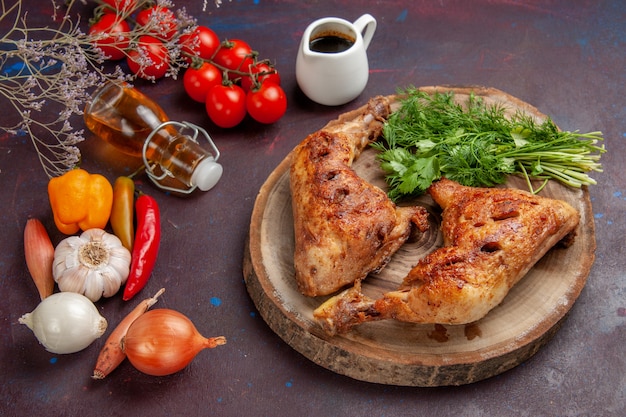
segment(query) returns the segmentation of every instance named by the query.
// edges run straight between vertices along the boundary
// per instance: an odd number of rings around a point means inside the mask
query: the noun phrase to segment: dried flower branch
[[[13,22],[8,32],[4,35],[0,52],[0,99],[8,103],[2,107],[10,113],[3,118],[1,129],[10,134],[30,136],[44,171],[48,177],[57,176],[80,163],[80,152],[76,145],[84,139],[82,130],[75,130],[71,123],[71,116],[82,114],[82,107],[89,98],[89,90],[107,79],[127,79],[119,68],[111,73],[105,73],[101,66],[103,60],[98,50],[92,48],[90,40],[68,16],[74,1],[70,1],[57,29],[45,28],[29,28],[27,24],[27,14],[22,12],[22,0],[10,6],[5,5],[6,0],[1,0],[2,8],[0,22],[9,20]]]

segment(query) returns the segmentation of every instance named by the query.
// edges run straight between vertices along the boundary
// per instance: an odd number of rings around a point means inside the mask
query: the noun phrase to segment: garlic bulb
[[[67,292],[53,294],[42,300],[36,308],[30,313],[25,314],[19,319],[19,323],[24,324],[31,329],[41,344],[50,352],[60,354],[74,353],[84,349],[105,332],[107,327],[107,320],[100,315],[94,304],[87,297],[75,293]]]
[[[131,255],[128,249],[123,246],[119,238],[101,229],[94,228],[86,230],[79,236],[72,236],[65,239],[58,244],[55,250],[53,266],[53,276],[58,285],[60,291],[83,294],[93,302],[99,300],[102,296],[109,297],[115,294],[125,282],[129,274]]]

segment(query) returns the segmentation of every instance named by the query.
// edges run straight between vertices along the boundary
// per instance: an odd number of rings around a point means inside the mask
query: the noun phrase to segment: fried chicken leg
[[[428,227],[426,210],[421,207],[397,207],[387,196],[384,191],[359,177],[351,167],[353,162],[367,145],[379,137],[385,119],[390,111],[388,99],[381,97],[371,99],[364,111],[348,113],[307,137],[294,151],[290,172],[290,185],[294,218],[295,244],[294,260],[296,280],[301,293],[308,296],[314,296],[330,294],[365,277],[369,272],[382,270],[391,257],[410,235],[413,223],[422,231]]]
[[[329,334],[341,333],[362,322],[389,319],[415,323],[463,324],[479,320],[502,301],[511,289],[549,249],[567,237],[572,237],[580,217],[577,211],[565,202],[538,196],[517,189],[483,188],[466,187],[445,178],[431,185],[429,193],[442,209],[442,231],[445,245],[421,259],[405,278],[398,290],[387,293],[375,300],[363,295],[357,285],[328,300],[314,312],[314,316]]]

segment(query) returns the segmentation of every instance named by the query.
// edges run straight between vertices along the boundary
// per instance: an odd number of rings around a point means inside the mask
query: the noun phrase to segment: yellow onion
[[[148,375],[159,376],[172,374],[181,370],[189,364],[201,350],[218,346],[226,343],[226,339],[222,337],[206,338],[199,333],[190,319],[181,313],[170,309],[157,309],[146,312],[136,319],[131,325],[121,343],[122,349],[133,366],[140,371]]]

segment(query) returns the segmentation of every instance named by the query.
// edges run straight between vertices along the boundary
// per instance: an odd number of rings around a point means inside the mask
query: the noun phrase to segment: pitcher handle
[[[363,38],[364,48],[367,49],[376,29],[377,25],[376,19],[372,15],[368,14],[364,14],[356,20],[353,24],[359,33],[360,31]]]

